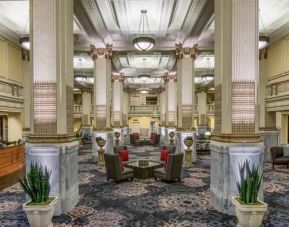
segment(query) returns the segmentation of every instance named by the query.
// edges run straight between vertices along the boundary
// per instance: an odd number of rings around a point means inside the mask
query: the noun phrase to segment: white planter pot
[[[55,198],[50,204],[46,205],[27,205],[30,201],[27,202],[23,204],[23,209],[26,213],[29,223],[31,227],[53,227],[53,225],[51,221],[54,211],[54,208],[57,202],[57,197],[55,197]]]
[[[264,214],[267,210],[267,204],[259,200],[260,203],[263,203],[259,205],[242,205],[235,199],[238,197],[234,196],[236,197],[232,197],[232,202],[235,206],[235,210],[238,221],[237,227],[257,227],[261,226]]]

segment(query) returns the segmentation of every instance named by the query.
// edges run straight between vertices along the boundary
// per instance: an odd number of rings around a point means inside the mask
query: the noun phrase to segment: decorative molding
[[[113,74],[111,80],[112,82],[116,81],[123,82],[125,78],[124,79],[124,74],[122,73],[118,74]]]
[[[77,141],[77,139],[74,134],[70,135],[56,135],[46,136],[31,134],[29,134],[28,137],[27,143],[31,143],[33,144],[37,143],[44,144],[42,143],[54,144],[63,143],[67,143],[75,141]]]
[[[166,73],[163,77],[164,81],[166,82],[171,81],[177,82],[177,76],[172,74]]]
[[[91,55],[93,60],[97,59],[98,58],[102,58],[111,59],[112,57],[112,45],[107,43],[106,48],[95,48],[95,46],[93,45],[89,46],[91,47],[90,52]]]
[[[235,143],[258,143],[261,141],[260,136],[259,134],[240,135],[235,134],[215,134],[212,136],[212,140],[220,142]]]
[[[176,51],[175,55],[176,53],[176,58],[179,59],[183,58],[187,58],[192,57],[190,58],[196,59],[197,53],[197,45],[193,46],[195,47],[189,48],[191,47],[185,47],[187,48],[182,47],[182,44],[178,43],[180,44],[176,44]]]

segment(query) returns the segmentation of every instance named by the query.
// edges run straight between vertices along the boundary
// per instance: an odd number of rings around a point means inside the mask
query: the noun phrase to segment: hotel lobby
[[[7,0],[0,3],[0,226],[62,227],[67,226],[163,226],[167,227],[212,226],[289,226],[289,84],[289,0],[72,0]]]

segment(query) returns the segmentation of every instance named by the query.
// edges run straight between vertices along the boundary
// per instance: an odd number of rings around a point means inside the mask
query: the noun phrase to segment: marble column
[[[113,131],[115,132],[119,132],[121,137],[117,139],[114,135],[114,145],[118,146],[119,145],[123,143],[124,136],[123,123],[123,81],[124,79],[122,74],[116,74],[112,76],[112,91],[113,95],[112,100],[112,121]]]
[[[267,79],[268,73],[268,62],[267,57],[269,49],[265,48],[259,51],[259,86],[258,93],[259,127],[259,132],[261,139],[264,143],[265,147],[264,156],[264,162],[271,162],[270,148],[278,146],[279,131],[277,130],[276,123],[276,112],[268,112],[266,108],[266,86],[268,83]]]
[[[30,133],[26,146],[26,163],[28,172],[31,162],[37,162],[51,170],[52,170],[51,181],[51,195],[58,196],[58,202],[54,214],[59,215],[71,211],[78,202],[79,198],[78,175],[78,156],[79,144],[73,132],[73,44],[73,1],[67,0],[57,1],[59,0],[30,0],[30,20],[31,24],[30,29],[32,72],[33,78],[33,99],[32,114],[33,116],[30,127]]]
[[[176,86],[177,79],[175,74],[170,73],[166,73],[164,77],[165,82],[166,98],[166,117],[165,140],[167,144],[174,144],[170,142],[169,132],[174,132],[174,134],[176,130],[177,116],[177,110],[176,103],[177,99]]]
[[[241,1],[221,0],[215,0],[215,109],[215,129],[211,144],[211,182],[210,186],[211,198],[211,204],[220,212],[230,214],[234,214],[234,209],[231,201],[231,197],[238,194],[236,183],[236,179],[239,175],[238,164],[243,163],[246,159],[260,167],[262,173],[263,151],[264,147],[260,140],[260,135],[257,134],[258,126],[256,106],[257,102],[257,89],[259,85],[258,64],[258,0],[245,0]]]
[[[195,94],[194,78],[195,73],[194,68],[194,60],[196,56],[196,47],[190,48],[185,48],[180,45],[176,45],[177,69],[177,107],[178,111],[177,114],[178,115],[177,122],[177,144],[176,151],[179,152],[185,153],[185,160],[191,163],[197,161],[196,144],[196,140],[193,141],[193,145],[191,151],[187,150],[185,145],[183,141],[185,136],[194,137],[195,133],[194,131],[194,125],[193,118],[194,120]]]
[[[113,140],[113,133],[111,127],[111,64],[112,50],[112,46],[109,45],[105,48],[95,48],[93,45],[91,48],[91,53],[94,63],[94,124],[92,140],[92,147],[93,145],[92,153],[93,161],[98,161],[98,152],[99,148],[96,143],[95,138],[98,137],[103,137],[106,141],[104,148],[106,152],[112,152]]]
[[[207,94],[205,90],[201,90],[201,91],[197,93],[198,107],[198,127],[201,126],[207,126],[206,114],[207,110]]]
[[[90,90],[83,90],[82,93],[82,123],[81,127],[82,135],[83,137],[86,133],[86,135],[91,136],[91,116],[90,118],[91,113],[91,109],[92,103],[91,101],[92,95]]]
[[[165,90],[160,93],[160,123],[159,127],[160,139],[160,144],[163,145],[165,144],[165,132],[166,116],[166,92]]]
[[[23,85],[24,95],[23,93],[24,99],[24,109],[23,114],[24,112],[24,120],[22,132],[22,139],[25,143],[27,140],[30,132],[32,105],[32,87],[33,83],[31,69],[30,58],[30,54],[28,50],[22,49],[22,60],[23,80]]]
[[[124,89],[123,94],[122,105],[123,103],[123,113],[122,118],[123,122],[124,134],[124,143],[129,143],[129,135],[128,118],[128,109],[129,95],[126,89]]]

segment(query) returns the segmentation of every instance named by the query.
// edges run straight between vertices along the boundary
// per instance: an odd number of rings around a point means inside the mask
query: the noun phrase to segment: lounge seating
[[[118,154],[120,152],[118,151],[125,150],[123,149],[127,146],[121,146],[123,145],[119,146],[114,146],[113,149],[114,154]]]
[[[284,151],[283,147],[271,147],[270,149],[272,161],[272,167],[274,170],[274,165],[286,165],[288,169],[289,163],[289,156],[284,156]]]
[[[177,179],[179,182],[181,179],[182,166],[183,158],[183,153],[180,153],[176,154],[170,154],[168,157],[167,163],[165,169],[163,168],[161,168],[154,170],[154,177],[156,181],[159,178],[164,180],[171,181]]]
[[[133,170],[128,168],[122,167],[122,164],[120,158],[118,154],[111,154],[105,153],[104,156],[106,170],[107,176],[107,181],[109,181],[109,179],[112,179],[116,181],[120,181],[125,179],[129,179],[133,180],[134,171]]]
[[[176,150],[176,146],[170,145],[166,145],[168,146],[165,146],[168,151],[169,149],[170,154],[174,154]]]

